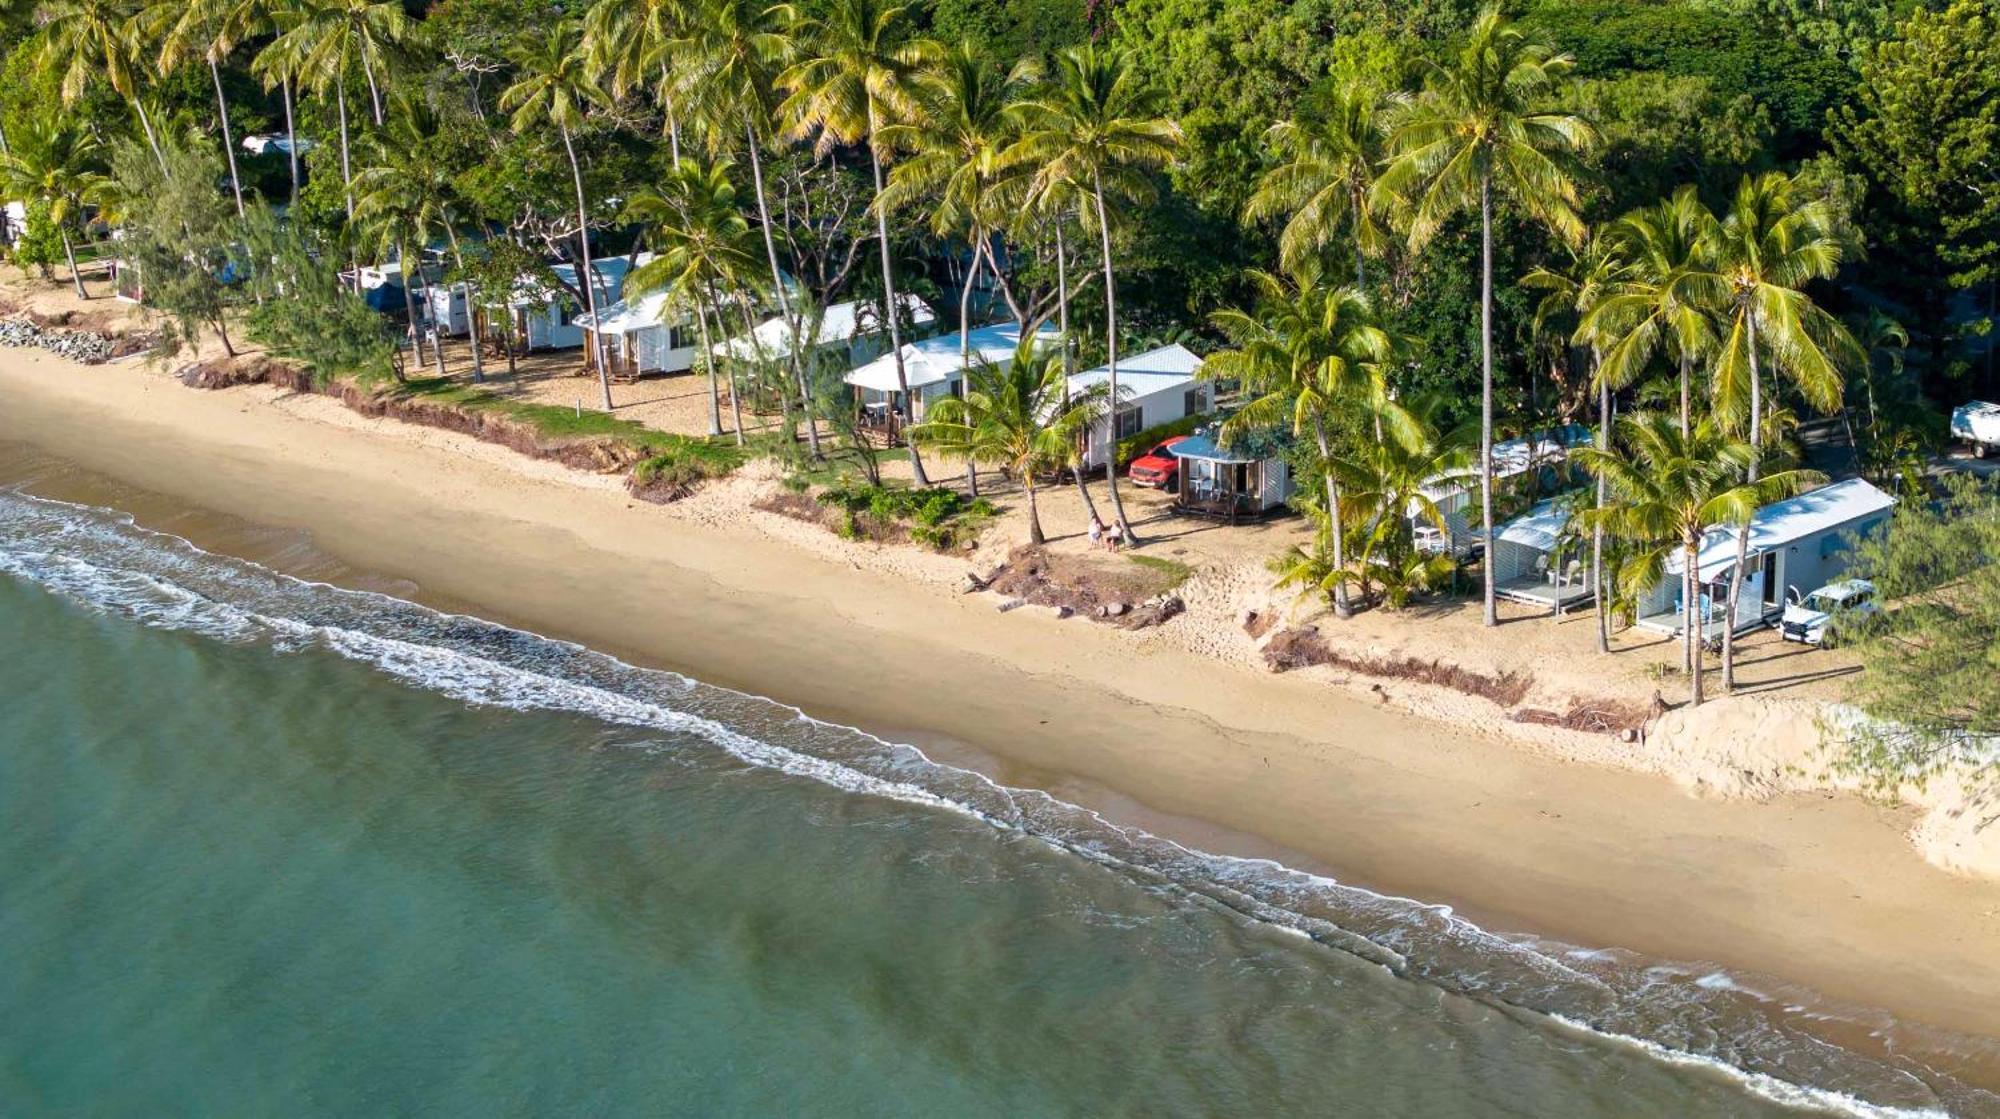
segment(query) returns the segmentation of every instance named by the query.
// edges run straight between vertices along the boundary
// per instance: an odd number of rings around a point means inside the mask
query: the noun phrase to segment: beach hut
[[[1493,445],[1493,478],[1496,502],[1531,490],[1548,494],[1563,488],[1573,475],[1568,453],[1593,442],[1595,434],[1585,425],[1571,424]],[[1482,544],[1480,528],[1479,468],[1476,453],[1470,468],[1441,474],[1425,482],[1422,491],[1446,522],[1442,532],[1416,501],[1406,511],[1420,549],[1463,556]]]
[[[1222,520],[1232,524],[1282,513],[1295,487],[1283,454],[1289,445],[1281,435],[1272,431],[1251,432],[1224,444],[1215,428],[1210,428],[1175,443],[1169,450],[1179,460],[1180,490],[1173,508],[1176,513]]]
[[[1118,443],[1145,431],[1189,416],[1206,414],[1213,405],[1212,387],[1195,379],[1202,360],[1182,345],[1172,344],[1120,360],[1118,369],[1120,397],[1113,412],[1088,432],[1084,461],[1085,469],[1096,469],[1112,463]],[[1108,366],[1072,374],[1068,387],[1074,395],[1109,381]]]
[[[585,333],[584,355],[586,367],[594,373],[597,336],[602,336],[604,356],[612,379],[630,381],[651,373],[673,374],[691,370],[699,350],[699,328],[690,315],[674,307],[667,291],[656,291],[635,299],[621,299],[595,316],[585,313],[574,320]]]
[[[1885,525],[1897,500],[1862,479],[1850,479],[1764,506],[1752,516],[1746,566],[1737,608],[1738,632],[1758,627],[1782,615],[1787,591],[1801,597],[1845,574],[1854,542]],[[1736,562],[1737,530],[1720,525],[1707,531],[1697,556],[1698,614],[1706,637],[1718,636],[1725,622],[1730,576]],[[1637,600],[1637,625],[1658,632],[1678,635],[1685,626],[1684,554],[1678,551],[1669,558],[1665,577]]]
[[[850,301],[827,306],[821,315],[807,350],[835,355],[849,368],[859,366],[887,352],[887,334],[874,303]],[[781,360],[789,357],[792,349],[792,325],[781,315],[764,320],[751,335],[738,335],[715,345],[716,355],[743,360]],[[913,327],[918,335],[929,333],[936,321],[934,313],[920,298],[905,293],[898,298],[904,309],[904,323]]]
[[[962,394],[966,367],[963,350],[968,342],[974,362],[983,361],[1002,367],[1010,364],[1022,335],[1018,325],[1010,323],[978,327],[962,338],[958,331],[902,345],[905,378],[911,399],[906,399],[898,382],[895,360],[886,353],[846,374],[843,381],[854,388],[865,426],[894,437],[906,423],[922,420],[927,403],[941,397]],[[1053,325],[1044,325],[1035,337],[1048,348],[1056,346],[1061,335]]]
[[[1572,530],[1570,511],[1554,498],[1541,502],[1497,530],[1492,561],[1497,597],[1562,613],[1586,603],[1594,597],[1594,581],[1591,576],[1589,543]]]
[[[523,277],[506,297],[489,301],[480,318],[486,333],[499,337],[499,325],[491,321],[494,315],[505,315],[512,320],[514,336],[529,350],[578,348],[584,345],[587,333],[577,320],[585,311],[583,303],[571,290],[581,292],[578,264],[563,261],[550,266],[560,283],[551,286],[533,277]],[[594,303],[607,309],[622,299],[624,281],[632,269],[652,259],[650,254],[641,253],[635,258],[615,256],[593,261]]]

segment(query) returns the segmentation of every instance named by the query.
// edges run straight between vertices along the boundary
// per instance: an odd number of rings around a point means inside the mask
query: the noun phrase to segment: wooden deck
[[[1495,584],[1495,596],[1518,603],[1550,609],[1559,614],[1589,603],[1596,595],[1587,574],[1583,578],[1559,584],[1549,582],[1545,577],[1528,576]]]

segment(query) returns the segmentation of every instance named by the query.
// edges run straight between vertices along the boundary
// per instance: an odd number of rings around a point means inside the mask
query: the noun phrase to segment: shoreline
[[[358,416],[336,421],[264,388],[201,393],[132,366],[79,367],[37,353],[0,351],[0,438],[18,440],[167,498],[140,522],[209,543],[161,519],[177,504],[310,534],[314,547],[358,571],[380,574],[428,604],[459,609],[798,706],[815,716],[911,741],[942,760],[1040,789],[1171,838],[1251,857],[1283,857],[1371,890],[1455,905],[1485,927],[1782,977],[1828,996],[1971,1034],[2000,1035],[2000,885],[1946,874],[1925,864],[1902,838],[1911,810],[1882,809],[1845,794],[1791,792],[1763,802],[1692,798],[1654,775],[1566,761],[1358,697],[1319,680],[1263,674],[1094,626],[996,614],[991,604],[777,545],[747,526],[705,524],[634,501],[615,483],[438,432],[419,435]],[[1907,928],[1922,925],[1927,952],[1913,959]],[[285,570],[284,555],[249,556]]]

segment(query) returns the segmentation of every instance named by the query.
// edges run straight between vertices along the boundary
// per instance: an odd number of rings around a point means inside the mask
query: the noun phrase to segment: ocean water
[[[1851,1053],[1802,1023],[1814,1017],[1702,969],[1493,935],[1432,907],[1257,863],[1196,853],[783,706],[478,620],[291,578],[139,528],[112,511],[0,492],[0,1115],[741,1115],[910,1116],[1984,1114],[1997,1102],[1925,1059],[1967,1040],[1916,1041],[1877,1022],[1886,1052]]]

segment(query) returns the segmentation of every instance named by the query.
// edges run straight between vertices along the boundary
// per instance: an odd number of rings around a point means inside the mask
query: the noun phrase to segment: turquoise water
[[[770,702],[623,665],[583,649],[394,601],[295,581],[134,528],[109,513],[0,495],[0,975],[0,1114],[117,1116],[210,1115],[1746,1115],[1868,1110],[1856,1100],[1979,1111],[1993,1101],[1925,1070],[1831,1053],[1692,992],[1642,996],[1601,953],[1554,961],[1420,907],[1173,848]],[[1646,1044],[1551,1021],[1551,1010]]]

